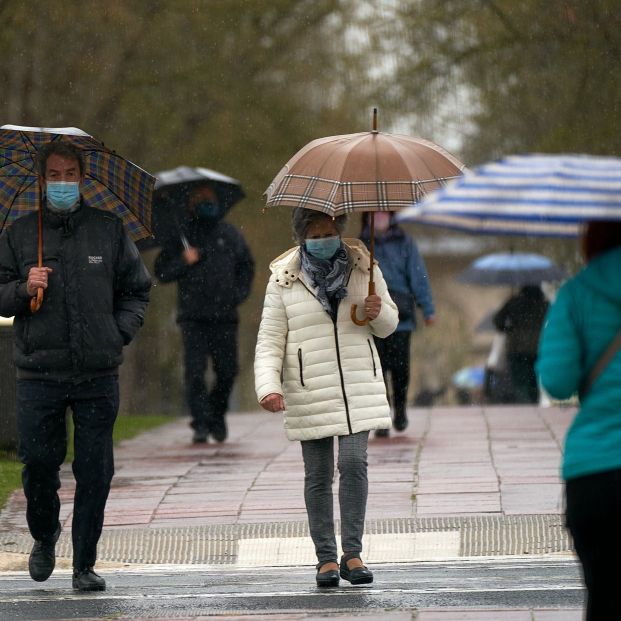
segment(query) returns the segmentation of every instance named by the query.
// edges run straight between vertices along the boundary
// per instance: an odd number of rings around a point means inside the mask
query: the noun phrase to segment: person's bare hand
[[[432,315],[430,316],[425,318],[424,321],[424,322],[427,327],[431,327],[435,325],[436,319],[434,315]]]
[[[279,412],[285,409],[284,399],[281,394],[275,393],[270,393],[265,397],[261,400],[260,405],[268,411],[273,412]]]
[[[370,295],[364,299],[364,304],[365,316],[370,320],[376,319],[380,312],[381,308],[381,298],[377,295]]]
[[[53,272],[52,268],[46,267],[32,267],[29,271],[26,286],[28,295],[32,297],[36,296],[38,288],[45,289],[48,287],[48,273]]]
[[[185,261],[188,265],[193,265],[197,263],[200,259],[199,250],[195,247],[190,246],[183,251],[183,257]]]

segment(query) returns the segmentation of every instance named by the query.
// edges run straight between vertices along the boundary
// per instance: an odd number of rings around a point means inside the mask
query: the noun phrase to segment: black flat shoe
[[[338,587],[339,583],[339,570],[327,570],[329,571],[322,572],[318,571],[316,575],[316,582],[317,586],[321,588],[325,588]],[[319,569],[327,563],[323,563],[316,568]]]
[[[356,558],[360,559],[359,555],[353,554],[343,556],[340,563],[340,577],[348,581],[353,585],[368,584],[373,582],[373,573],[365,566],[349,569],[347,565],[347,561]]]

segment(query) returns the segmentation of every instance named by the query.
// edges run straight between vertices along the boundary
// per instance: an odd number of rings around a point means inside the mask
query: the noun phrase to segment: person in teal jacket
[[[566,522],[582,565],[584,578],[588,593],[586,621],[612,618],[609,612],[618,608],[618,563],[621,556],[621,390],[621,352],[617,353],[587,391],[581,388],[599,359],[621,328],[621,222],[589,222],[582,241],[587,266],[562,286],[547,315],[540,342],[536,369],[542,386],[555,399],[566,399],[575,394],[580,395],[580,407],[566,435],[562,471],[565,482]],[[611,572],[611,565],[617,565],[617,569]]]

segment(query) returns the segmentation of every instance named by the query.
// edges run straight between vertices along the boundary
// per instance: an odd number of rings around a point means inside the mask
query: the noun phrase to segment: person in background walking
[[[369,430],[389,428],[391,422],[381,367],[373,337],[387,337],[398,326],[397,310],[389,295],[379,267],[373,267],[377,294],[368,296],[370,257],[363,244],[357,240],[341,240],[346,216],[334,218],[317,211],[296,207],[292,221],[294,235],[297,245],[272,261],[255,353],[255,386],[259,405],[271,412],[285,411],[285,432],[290,440],[300,440],[305,470],[304,493],[311,535],[318,560],[316,582],[321,587],[338,586],[339,576],[355,585],[373,582],[373,573],[361,562],[362,540],[368,490],[367,467],[367,446]],[[338,439],[339,494],[342,554],[339,568],[333,517],[334,437]],[[350,319],[350,307],[353,302],[364,309],[368,324],[359,327]]]
[[[600,621],[615,618],[618,607],[618,560],[621,555],[621,431],[621,354],[613,342],[621,327],[621,222],[589,222],[582,238],[586,267],[562,286],[547,315],[541,338],[536,369],[543,387],[553,398],[566,399],[577,393],[580,397],[580,407],[566,436],[562,468],[566,499],[566,522],[582,567],[588,594],[586,621]],[[610,356],[603,357],[603,352],[610,352]],[[592,373],[597,366],[600,374]]]
[[[215,189],[208,184],[201,184],[190,192],[187,208],[189,219],[182,227],[181,234],[165,244],[155,263],[155,275],[163,283],[178,281],[178,312],[177,321],[181,327],[183,340],[186,396],[191,415],[194,443],[205,443],[210,433],[217,442],[225,442],[228,432],[225,417],[238,368],[237,337],[239,316],[237,308],[249,295],[254,274],[254,260],[241,232],[233,225],[222,221],[222,214]],[[215,385],[209,391],[205,378],[209,357],[212,361],[215,378]]]
[[[124,230],[122,221],[111,213],[85,206],[79,191],[84,178],[84,163],[80,150],[64,142],[51,142],[40,149],[37,163],[44,200],[42,206],[42,235],[44,242],[44,267],[37,267],[37,213],[19,218],[0,238],[0,316],[14,316],[15,360],[17,371],[17,415],[20,459],[24,465],[22,476],[28,526],[35,541],[29,560],[29,572],[34,581],[46,581],[55,568],[55,546],[60,534],[59,470],[67,451],[66,408],[73,410],[75,456],[72,466],[76,482],[72,527],[73,557],[73,588],[80,591],[105,590],[105,580],[94,572],[97,545],[104,523],[104,511],[114,471],[112,432],[119,408],[118,368],[123,359],[123,347],[129,344],[142,324],[152,281],[133,242]],[[29,303],[40,287],[46,291],[41,309],[33,315]]]
[[[434,326],[435,314],[431,288],[425,264],[413,238],[409,235],[396,223],[392,212],[376,212],[374,216],[375,242],[375,255],[385,279],[390,296],[396,304],[399,312],[399,323],[396,331],[385,339],[376,339],[376,343],[389,392],[393,411],[393,427],[398,431],[404,431],[408,424],[406,407],[408,390],[410,379],[410,354],[411,334],[417,327],[415,307],[419,306],[422,310],[425,326]],[[364,213],[362,219],[362,228],[360,237],[368,247],[370,242],[369,219],[368,213]],[[389,429],[376,430],[376,436],[388,436]]]
[[[540,335],[544,320],[549,304],[540,286],[536,285],[528,285],[523,287],[502,306],[494,316],[493,321],[494,325],[498,331],[506,335],[506,357],[511,385],[512,401],[519,403],[539,403],[539,390],[535,370],[535,363]]]

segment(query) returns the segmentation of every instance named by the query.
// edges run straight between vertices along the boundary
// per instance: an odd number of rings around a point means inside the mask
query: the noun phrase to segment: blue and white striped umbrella
[[[557,155],[532,154],[511,156],[465,171],[464,175],[450,182],[444,187],[430,194],[419,203],[405,209],[397,215],[397,220],[436,225],[469,232],[508,235],[537,235],[571,237],[579,235],[582,223],[591,220],[621,220],[621,158],[585,155]]]

